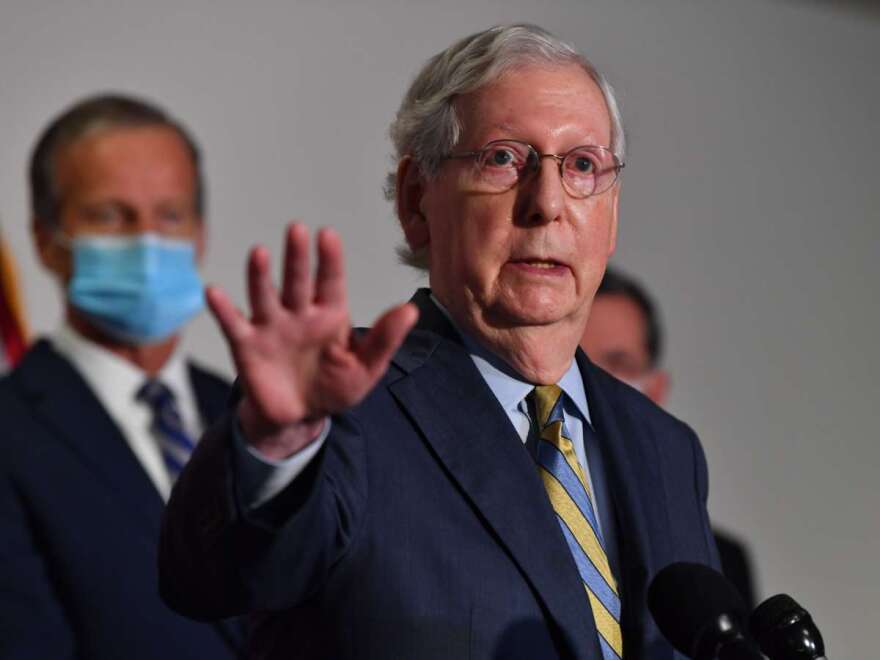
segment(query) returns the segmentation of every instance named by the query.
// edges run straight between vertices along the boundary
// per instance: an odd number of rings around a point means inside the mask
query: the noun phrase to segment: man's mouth
[[[514,258],[510,261],[517,263],[522,263],[538,267],[546,267],[550,268],[555,267],[566,266],[566,264],[553,258],[545,257],[530,256],[528,257]]]
[[[553,259],[537,257],[520,258],[512,259],[511,263],[516,266],[530,270],[537,270],[550,272],[555,271],[560,271],[568,268],[566,264]]]

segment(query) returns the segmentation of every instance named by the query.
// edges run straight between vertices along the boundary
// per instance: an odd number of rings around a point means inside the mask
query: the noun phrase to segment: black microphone
[[[767,599],[756,608],[749,618],[749,627],[752,634],[759,644],[762,651],[772,660],[826,660],[823,638],[808,612],[789,596],[785,594],[778,594]]]
[[[743,632],[747,609],[735,587],[722,575],[708,566],[693,563],[682,562],[668,565],[656,575],[648,589],[648,606],[661,632],[677,650],[697,660],[764,660],[754,644]]]

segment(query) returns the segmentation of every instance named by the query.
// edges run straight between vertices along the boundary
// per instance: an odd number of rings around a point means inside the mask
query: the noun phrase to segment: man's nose
[[[143,234],[147,233],[158,234],[162,234],[163,228],[159,215],[147,209],[132,209],[126,229],[127,233],[132,234]]]
[[[527,216],[532,222],[539,223],[552,222],[561,218],[565,205],[566,195],[557,160],[551,155],[545,155],[540,157],[537,170],[530,175],[528,180],[522,188],[528,196]]]

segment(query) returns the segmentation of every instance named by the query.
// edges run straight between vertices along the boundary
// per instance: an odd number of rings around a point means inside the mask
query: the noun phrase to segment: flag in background
[[[0,236],[0,372],[4,372],[15,366],[24,353],[27,347],[27,330],[23,305],[13,256],[6,241]]]

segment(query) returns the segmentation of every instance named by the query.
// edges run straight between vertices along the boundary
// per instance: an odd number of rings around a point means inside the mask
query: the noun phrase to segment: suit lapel
[[[188,374],[199,412],[202,428],[206,429],[227,410],[230,403],[230,397],[232,389],[229,383],[189,362],[188,366]]]
[[[584,378],[592,421],[600,440],[604,468],[615,511],[622,572],[621,598],[622,602],[622,629],[625,642],[624,653],[630,657],[642,657],[646,649],[634,647],[648,637],[648,631],[654,625],[645,618],[648,580],[657,571],[656,558],[669,556],[665,536],[649,533],[648,520],[666,521],[668,513],[663,498],[658,496],[665,491],[657,467],[659,463],[656,444],[638,427],[635,419],[609,395],[608,388],[601,387],[600,373],[579,349],[577,357],[579,367]],[[653,648],[651,658],[658,657]]]
[[[158,536],[163,501],[122,435],[85,382],[70,364],[54,351],[46,341],[40,341],[28,354],[14,374],[23,396],[33,408],[35,415],[80,457],[89,470],[113,492],[117,498],[145,524],[141,527],[153,542]]]
[[[562,635],[572,658],[600,658],[596,631],[582,584],[534,464],[507,417],[466,351],[458,341],[450,324],[428,300],[424,292],[414,299],[422,311],[419,326],[395,362],[410,374],[391,385],[391,392],[415,422],[441,463],[513,558]]]

